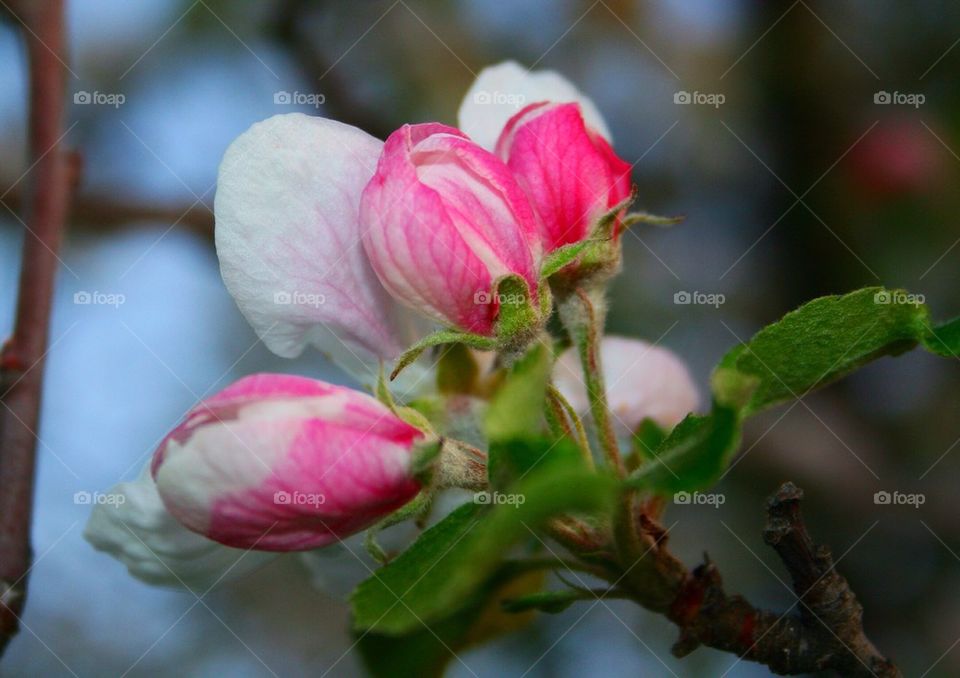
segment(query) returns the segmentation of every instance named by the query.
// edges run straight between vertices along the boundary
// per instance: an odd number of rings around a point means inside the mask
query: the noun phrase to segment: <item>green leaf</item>
[[[938,355],[956,358],[960,357],[960,318],[956,318],[935,328],[930,327],[922,338],[925,348]]]
[[[505,490],[535,470],[540,471],[559,469],[574,472],[586,472],[586,465],[581,452],[574,442],[565,438],[554,441],[542,437],[526,436],[505,441],[495,441],[490,444],[488,455],[488,474],[491,488],[495,490]]]
[[[487,435],[490,440],[506,440],[540,431],[542,427],[542,421],[547,383],[551,367],[551,353],[548,347],[541,343],[537,343],[511,367],[504,381],[492,399],[485,418],[485,424]]]
[[[654,456],[654,452],[658,447],[667,437],[667,432],[651,418],[648,417],[643,419],[633,436],[632,443],[633,449],[641,460],[646,459],[652,459]]]
[[[552,517],[562,513],[581,513],[611,510],[618,485],[613,479],[579,470],[575,471],[552,465],[533,470],[511,489],[510,503],[493,502],[465,504],[427,531],[406,551],[361,584],[351,596],[355,625],[358,630],[372,629],[378,633],[394,635],[403,634],[450,614],[495,572],[507,550],[521,540],[529,538]]]
[[[730,351],[721,361],[714,383],[715,398],[728,405],[743,404],[744,414],[753,413],[780,402],[801,397],[812,389],[830,382],[881,356],[898,354],[913,347],[927,333],[929,326],[928,311],[923,305],[898,301],[909,297],[904,291],[866,288],[841,296],[832,296],[815,299],[763,329],[748,342]]]
[[[740,443],[740,418],[736,409],[716,403],[709,415],[688,415],[655,450],[655,459],[648,461],[629,477],[628,484],[633,487],[669,494],[681,491],[691,491],[705,488],[716,482]]]
[[[368,631],[357,634],[357,647],[370,674],[377,678],[439,678],[448,664],[456,658],[456,653],[494,637],[525,627],[533,618],[533,613],[521,614],[503,612],[501,605],[505,600],[528,595],[540,589],[544,581],[544,572],[519,572],[505,564],[491,579],[489,584],[476,592],[463,606],[449,616],[400,636],[385,635]]]
[[[712,376],[713,408],[709,415],[689,415],[655,449],[655,460],[644,463],[630,476],[629,485],[666,493],[706,488],[719,477],[739,445],[741,419],[783,401],[802,397],[809,391],[838,379],[870,361],[883,356],[897,355],[921,343],[929,350],[940,355],[960,358],[960,317],[933,329],[927,308],[919,302],[922,297],[902,291],[872,286],[845,295],[816,298],[757,333],[753,338],[728,352]]]
[[[357,647],[368,673],[376,678],[438,678],[443,675],[445,668],[454,657],[454,652],[463,649],[459,641],[469,633],[472,621],[480,606],[472,605],[449,617],[432,623],[429,628],[425,627],[405,635],[394,636],[370,632],[354,632],[358,638]]]

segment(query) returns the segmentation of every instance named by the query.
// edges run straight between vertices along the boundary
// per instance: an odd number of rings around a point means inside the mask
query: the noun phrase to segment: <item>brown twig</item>
[[[27,578],[32,556],[30,542],[36,447],[43,367],[55,274],[59,260],[57,255],[67,211],[75,166],[69,153],[61,145],[66,65],[60,60],[66,56],[62,0],[36,0],[12,3],[12,10],[22,24],[29,65],[30,109],[29,149],[33,178],[13,334],[0,352],[0,529],[0,653],[18,629],[26,594]]]
[[[214,213],[202,204],[165,206],[161,204],[139,202],[99,195],[77,195],[70,201],[69,218],[72,232],[106,234],[127,230],[134,223],[157,223],[194,233],[213,243]],[[13,189],[0,202],[7,209],[0,209],[0,213],[19,212],[26,202],[23,193]]]
[[[814,546],[800,515],[801,490],[787,482],[768,501],[768,520],[764,535],[765,541],[776,550],[790,575],[798,598],[797,610],[779,614],[757,609],[741,596],[726,594],[717,567],[708,559],[691,572],[667,550],[664,534],[648,538],[651,555],[629,568],[627,580],[636,600],[646,607],[665,615],[680,627],[681,635],[673,649],[675,656],[685,656],[702,645],[733,653],[745,659],[764,664],[777,674],[799,674],[833,670],[845,676],[898,677],[901,672],[867,639],[862,626],[862,608],[846,581],[835,569],[829,548]]]

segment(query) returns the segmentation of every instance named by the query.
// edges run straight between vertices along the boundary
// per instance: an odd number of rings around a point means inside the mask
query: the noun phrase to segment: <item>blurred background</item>
[[[283,371],[348,381],[315,353],[290,362],[270,355],[244,322],[220,281],[212,239],[212,208],[218,162],[229,142],[254,122],[291,109],[333,117],[383,137],[405,121],[454,122],[459,101],[481,67],[507,59],[564,73],[592,97],[611,125],[618,154],[633,163],[642,209],[688,217],[674,229],[639,228],[625,236],[625,269],[612,290],[611,330],[667,345],[687,360],[705,394],[710,370],[726,350],[809,298],[880,283],[924,295],[939,321],[958,314],[960,119],[960,4],[945,1],[631,0],[389,0],[346,2],[186,0],[68,1],[70,27],[68,141],[84,155],[84,173],[59,271],[44,395],[34,543],[37,555],[24,624],[0,665],[2,675],[161,675],[302,676],[359,674],[341,586],[314,587],[310,570],[296,557],[283,558],[238,581],[219,586],[199,603],[191,593],[153,588],[132,579],[119,562],[95,551],[80,537],[90,507],[73,504],[74,492],[102,490],[135,476],[158,440],[196,400],[255,370]],[[764,497],[789,478],[806,490],[806,509],[815,538],[830,545],[863,604],[868,635],[910,675],[960,676],[960,574],[958,365],[914,351],[870,366],[849,379],[749,422],[741,455],[717,488],[722,506],[670,507],[671,546],[692,565],[708,550],[731,590],[782,612],[795,602],[777,558],[761,541]],[[609,604],[539,619],[525,631],[464,654],[449,669],[453,676],[769,675],[765,669],[704,648],[683,660],[672,658],[673,625],[628,604]],[[0,242],[0,335],[10,332],[23,229],[10,212],[20,210],[26,132],[24,57],[13,27],[0,28]],[[875,491],[922,493],[921,507],[875,504]],[[323,105],[274,103],[278,91],[322,95]],[[118,295],[117,305],[73,303],[82,292]],[[718,303],[676,303],[683,293]]]

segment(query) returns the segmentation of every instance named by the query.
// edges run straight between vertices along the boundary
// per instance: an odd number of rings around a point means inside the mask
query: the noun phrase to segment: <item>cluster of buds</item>
[[[606,126],[591,102],[555,72],[531,73],[510,62],[483,71],[460,108],[460,129],[436,123],[404,125],[382,142],[349,125],[299,114],[279,115],[252,126],[229,147],[221,164],[216,199],[216,245],[225,284],[257,334],[278,356],[295,357],[311,344],[368,385],[384,364],[413,365],[393,387],[407,395],[421,391],[434,372],[415,360],[426,346],[454,342],[507,356],[516,355],[540,335],[552,311],[554,283],[588,280],[619,265],[619,237],[632,196],[629,164],[614,153]],[[157,448],[144,482],[161,501],[149,505],[168,532],[170,515],[183,528],[226,546],[265,551],[305,550],[327,545],[375,524],[427,489],[417,461],[440,449],[437,476],[457,479],[450,469],[466,467],[462,457],[444,463],[444,449],[426,421],[396,407],[389,394],[379,400],[355,390],[300,377],[263,374],[242,379],[194,408]],[[645,378],[629,380],[669,423],[692,406],[687,378],[673,407],[645,389]],[[114,524],[95,516],[87,535],[96,545],[120,554],[125,547],[108,533]],[[644,406],[617,405],[625,420],[649,415]],[[512,91],[518,95],[505,103],[478,94],[489,91]],[[151,535],[141,532],[136,538],[149,545]],[[684,369],[667,360],[672,375]]]

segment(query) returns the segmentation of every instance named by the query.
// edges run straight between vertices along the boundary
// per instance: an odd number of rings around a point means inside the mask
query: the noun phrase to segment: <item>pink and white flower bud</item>
[[[365,228],[363,243],[370,261],[383,286],[399,301],[441,322],[465,331],[492,337],[500,305],[494,288],[498,277],[514,274],[526,280],[532,295],[536,295],[540,252],[539,232],[535,214],[528,199],[504,163],[452,127],[433,123],[403,126],[388,137],[375,174],[364,190],[360,205],[361,222]]]
[[[601,342],[600,355],[608,402],[618,436],[625,437],[637,429],[644,419],[650,418],[663,428],[671,429],[699,405],[698,391],[685,364],[678,356],[666,348],[655,346],[639,340],[607,335]],[[559,357],[554,367],[553,378],[556,386],[580,415],[586,416],[590,409],[579,360],[575,349],[569,349]]]
[[[540,102],[525,107],[507,122],[496,145],[496,154],[505,161],[539,213],[545,250],[549,252],[567,244],[579,242],[589,236],[598,219],[629,197],[631,190],[630,165],[618,157],[604,137],[586,125],[579,104]]]
[[[261,373],[244,378],[195,407],[162,442],[153,457],[152,472],[159,494],[170,513],[188,528],[229,546],[271,551],[297,551],[324,546],[367,527],[413,498],[420,488],[409,472],[413,448],[423,433],[401,420],[374,398],[350,389],[302,377]]]

